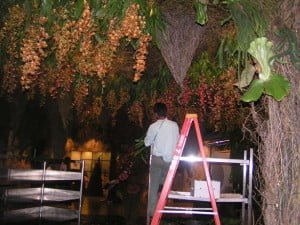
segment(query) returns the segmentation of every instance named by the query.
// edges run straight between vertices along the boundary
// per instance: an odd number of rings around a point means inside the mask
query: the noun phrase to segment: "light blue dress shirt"
[[[160,119],[150,125],[147,131],[146,136],[144,140],[145,146],[151,146],[151,154],[155,155],[156,156],[162,156],[165,162],[171,162],[176,146],[179,136],[179,128],[176,122],[170,120],[166,118],[164,119]]]

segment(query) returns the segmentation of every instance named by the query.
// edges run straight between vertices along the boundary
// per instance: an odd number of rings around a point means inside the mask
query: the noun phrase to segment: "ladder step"
[[[184,207],[179,207],[169,206],[165,206],[164,209],[172,209],[183,210],[187,210],[202,211],[210,211],[213,209],[211,208],[196,208],[192,207],[194,208]]]
[[[163,213],[176,214],[190,214],[205,215],[217,215],[217,213],[215,212],[202,211],[188,210],[158,210],[159,213]]]

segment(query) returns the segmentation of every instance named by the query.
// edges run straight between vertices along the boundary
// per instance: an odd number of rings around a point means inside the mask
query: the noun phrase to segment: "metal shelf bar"
[[[168,198],[173,199],[177,199],[191,201],[197,201],[208,202],[211,200],[207,198],[200,198],[192,196],[185,196],[173,194],[172,193],[168,195]],[[220,198],[216,199],[216,202],[229,203],[240,202],[245,204],[248,203],[248,198],[243,197],[241,198],[235,198],[231,197],[233,198]]]
[[[246,159],[240,160],[242,159],[232,159],[214,158],[206,158],[207,163],[208,162],[215,163],[221,163],[236,164],[245,165],[249,165],[250,161]],[[181,162],[182,161],[195,162],[202,162],[203,160],[203,158],[202,157],[194,156],[184,156],[180,157]]]

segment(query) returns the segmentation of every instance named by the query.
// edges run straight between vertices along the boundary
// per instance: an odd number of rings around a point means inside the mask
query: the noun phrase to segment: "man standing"
[[[165,104],[161,103],[156,103],[154,106],[154,112],[157,120],[149,126],[144,141],[146,147],[151,146],[150,169],[150,177],[148,199],[148,216],[153,216],[155,208],[157,203],[159,186],[164,183],[164,181],[169,169],[170,163],[172,160],[173,156],[179,136],[179,129],[177,123],[168,119],[167,118],[167,108]]]

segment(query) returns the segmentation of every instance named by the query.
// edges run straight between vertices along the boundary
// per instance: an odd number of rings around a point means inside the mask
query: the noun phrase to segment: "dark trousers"
[[[169,169],[170,164],[169,162],[165,162],[162,157],[158,157],[153,155],[151,157],[150,174],[150,178],[148,198],[148,214],[149,216],[153,216],[157,202],[158,198],[158,194],[159,188],[164,182]]]

